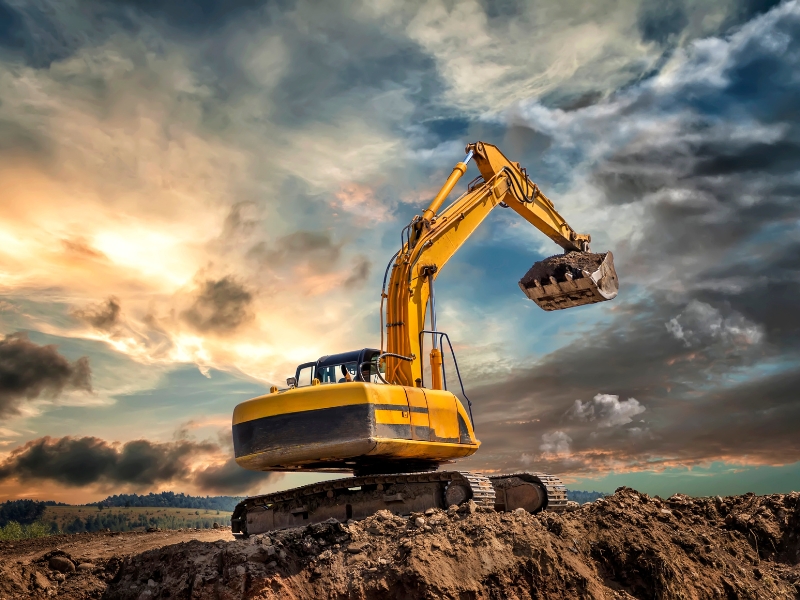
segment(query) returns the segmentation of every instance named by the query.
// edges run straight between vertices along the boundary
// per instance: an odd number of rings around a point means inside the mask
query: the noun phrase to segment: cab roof
[[[356,350],[332,355],[322,356],[317,362],[317,367],[322,367],[369,360],[375,355],[380,354],[380,350],[369,348]]]

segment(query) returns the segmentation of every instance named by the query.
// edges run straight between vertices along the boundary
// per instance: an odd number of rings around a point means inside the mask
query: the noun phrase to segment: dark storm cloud
[[[800,418],[800,312],[797,308],[800,291],[800,202],[797,175],[800,170],[800,113],[794,107],[800,91],[798,80],[781,76],[800,69],[800,4],[790,3],[748,25],[727,40],[706,41],[664,80],[631,90],[600,107],[570,113],[569,121],[555,136],[550,158],[572,156],[577,146],[588,156],[599,146],[612,150],[592,159],[587,179],[601,194],[601,207],[617,219],[630,219],[635,236],[620,238],[614,251],[622,288],[608,323],[581,332],[578,341],[552,353],[528,369],[518,369],[498,383],[471,393],[482,444],[481,466],[515,468],[532,464],[559,472],[588,473],[612,469],[694,465],[716,460],[779,464],[800,461],[796,424]],[[605,400],[616,409],[629,400],[630,421],[601,428],[598,419],[582,418]],[[752,65],[771,66],[754,86],[743,86],[743,73],[752,72]],[[638,134],[617,137],[619,123]],[[645,299],[626,299],[632,293]]]
[[[250,471],[242,468],[237,465],[233,457],[226,462],[220,465],[198,469],[194,476],[194,483],[201,488],[211,493],[232,494],[247,492],[256,486],[264,483],[269,475],[262,472]]]
[[[75,317],[97,329],[104,330],[109,330],[120,323],[121,306],[118,298],[111,296],[104,302],[89,306],[85,308],[76,310],[72,313]]]
[[[343,244],[334,242],[330,233],[325,231],[297,231],[279,238],[272,243],[260,242],[248,251],[248,256],[269,265],[278,267],[305,262],[321,265],[327,268],[339,261]]]
[[[674,36],[680,33],[687,25],[689,21],[683,0],[646,0],[639,6],[638,24],[643,40],[656,42],[660,44],[665,44]]]
[[[67,389],[91,391],[91,371],[87,357],[82,357],[72,363],[59,353],[54,345],[40,346],[30,341],[25,333],[16,333],[5,336],[0,342],[0,416],[19,414],[19,408],[24,401],[44,397],[54,398]]]
[[[359,256],[354,259],[351,274],[345,279],[344,284],[346,286],[356,286],[365,283],[369,277],[371,270],[372,263],[366,256]]]
[[[222,334],[233,332],[252,318],[251,306],[254,297],[244,286],[231,277],[227,276],[217,280],[207,280],[202,282],[191,307],[181,313],[181,317],[199,332]]]
[[[223,27],[235,19],[252,10],[267,6],[285,10],[291,8],[293,3],[288,0],[185,0],[166,2],[155,0],[128,0],[117,3],[116,11],[136,10],[166,22],[169,26],[195,34],[207,33],[211,30]]]
[[[82,37],[70,33],[69,26],[59,18],[65,16],[57,7],[49,7],[44,3],[26,3],[12,5],[4,0],[0,0],[0,49],[22,56],[27,63],[35,67],[46,67],[54,60],[66,57],[80,45]]]
[[[128,485],[138,488],[170,483],[188,483],[208,491],[225,491],[229,493],[245,491],[266,480],[267,475],[245,471],[231,460],[220,466],[193,467],[195,461],[203,455],[218,453],[225,450],[215,443],[180,440],[173,442],[157,442],[146,440],[136,440],[120,445],[95,437],[67,437],[60,438],[42,437],[14,449],[0,466],[0,481],[14,479],[23,482],[50,481],[73,487],[97,484],[111,484]]]

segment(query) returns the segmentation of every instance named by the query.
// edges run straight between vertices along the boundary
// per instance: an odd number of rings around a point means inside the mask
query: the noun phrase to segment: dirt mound
[[[554,255],[534,264],[522,278],[520,284],[528,288],[533,287],[535,280],[544,285],[550,284],[549,277],[554,276],[558,281],[563,281],[567,272],[577,278],[583,277],[582,272],[586,271],[591,274],[598,270],[606,257],[608,253],[594,253],[570,252],[570,253]]]
[[[434,510],[404,518],[383,511],[362,522],[342,524],[335,521],[238,540],[192,541],[158,547],[123,558],[118,554],[92,558],[94,568],[67,574],[49,593],[69,597],[97,597],[147,600],[151,598],[432,598],[605,598],[690,599],[713,598],[800,599],[800,494],[695,499],[680,494],[663,501],[623,487],[611,496],[562,515],[480,512],[473,504],[460,511]],[[54,555],[72,559],[80,553],[72,549],[69,553],[40,552],[27,564],[14,567],[15,587],[0,587],[0,597],[48,596],[48,592],[37,586],[34,570],[50,582],[58,574],[48,567]]]
[[[612,496],[563,515],[480,512],[473,506],[464,512],[432,510],[406,519],[382,512],[362,522],[346,524],[332,522],[235,541],[210,544],[195,542],[154,550],[125,560],[108,588],[107,597],[132,598],[504,598],[800,598],[800,494],[719,498],[692,498],[680,495],[662,501],[623,487]]]

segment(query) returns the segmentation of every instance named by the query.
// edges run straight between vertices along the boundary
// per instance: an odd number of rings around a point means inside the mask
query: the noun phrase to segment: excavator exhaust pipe
[[[534,264],[520,281],[519,285],[523,292],[540,307],[547,311],[552,311],[611,300],[617,295],[619,286],[611,252],[601,253],[577,252],[576,251],[550,257]]]

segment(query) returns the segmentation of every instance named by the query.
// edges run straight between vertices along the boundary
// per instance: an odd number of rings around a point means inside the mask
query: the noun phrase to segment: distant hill
[[[204,497],[187,495],[182,493],[166,492],[155,494],[151,492],[147,495],[125,494],[110,496],[99,502],[91,503],[91,505],[102,505],[106,507],[160,507],[183,508],[218,510],[231,512],[234,508],[244,497],[224,496]]]
[[[578,502],[579,504],[583,504],[587,502],[592,502],[600,498],[607,496],[612,494],[593,491],[587,491],[567,490],[567,494],[568,500]]]

